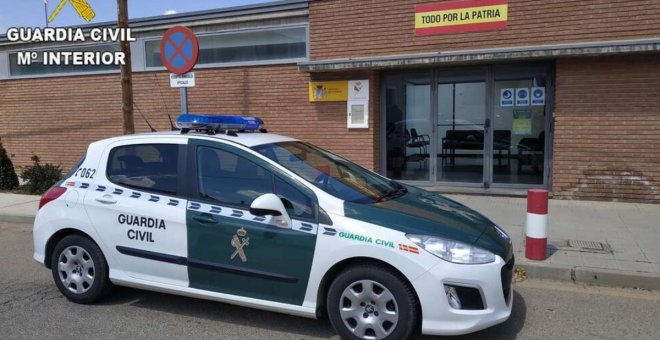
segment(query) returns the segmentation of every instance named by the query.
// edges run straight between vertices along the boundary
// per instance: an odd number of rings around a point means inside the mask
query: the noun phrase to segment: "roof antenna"
[[[171,131],[179,131],[180,129],[176,127],[172,120],[171,116],[169,115],[171,114],[167,114],[171,125]]]
[[[153,127],[142,113],[140,111],[140,114],[145,121],[149,128],[150,128],[151,132],[157,132],[157,130],[153,128]]]
[[[137,105],[135,102],[134,105],[138,112],[145,121],[149,128],[150,128],[151,132],[157,132],[157,130],[153,128],[153,127],[149,122]]]

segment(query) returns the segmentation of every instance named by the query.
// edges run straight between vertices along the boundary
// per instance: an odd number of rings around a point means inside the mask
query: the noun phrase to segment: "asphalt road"
[[[338,339],[327,320],[312,320],[218,303],[126,288],[118,288],[113,295],[97,305],[75,305],[62,297],[52,281],[50,272],[32,260],[31,225],[0,223],[0,339],[250,339]],[[653,292],[606,288],[585,287],[567,283],[528,280],[515,285],[515,300],[512,317],[505,323],[471,335],[446,339],[656,339],[660,333],[660,292]],[[433,337],[420,337],[427,340]]]

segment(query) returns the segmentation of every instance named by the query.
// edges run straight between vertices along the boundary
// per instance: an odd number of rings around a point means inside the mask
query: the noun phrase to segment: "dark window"
[[[138,145],[130,145],[117,147],[112,150],[110,154],[107,173],[109,180],[114,183],[139,190],[153,191],[161,193],[174,195],[177,191],[177,163],[179,146],[175,144],[142,144]]]
[[[285,199],[284,203],[288,213],[292,217],[297,217],[305,219],[314,219],[314,204],[310,198],[292,185],[277,177],[275,179],[275,190],[277,195],[281,198]]]
[[[214,200],[219,203],[233,205],[248,208],[255,199],[266,193],[275,193],[281,198],[290,216],[296,218],[311,219],[315,217],[314,205],[310,197],[291,184],[275,176],[268,170],[245,158],[230,152],[207,147],[197,147],[199,191],[202,198]]]
[[[308,144],[300,142],[286,142],[274,144],[266,144],[253,147],[254,150],[271,159],[322,190],[343,200],[358,203],[372,203],[400,196],[408,192],[403,186],[380,176],[336,155]]]
[[[232,153],[207,147],[199,147],[197,150],[199,191],[202,198],[209,198],[221,203],[239,206],[249,207],[256,198],[264,194],[273,192],[272,174],[267,170],[244,158]]]
[[[54,65],[52,61],[50,65],[44,65],[43,54],[45,52],[100,52],[98,53],[109,52],[113,53],[119,51],[119,44],[108,44],[85,46],[70,48],[61,48],[36,51],[38,58],[34,60],[28,65],[18,64],[18,53],[9,53],[10,73],[11,76],[40,76],[54,74],[81,73],[86,72],[115,71],[121,68],[117,65],[65,65],[64,61],[64,57],[60,56],[60,65]]]
[[[86,154],[80,158],[64,177],[66,179],[67,179],[73,176],[76,171],[79,169],[86,158]]]
[[[200,47],[198,64],[251,63],[278,62],[276,61],[306,58],[307,54],[307,31],[305,27],[287,27],[283,28],[272,28],[255,31],[200,35],[198,39]],[[163,67],[160,55],[160,40],[154,40],[145,42],[146,58],[146,67]]]

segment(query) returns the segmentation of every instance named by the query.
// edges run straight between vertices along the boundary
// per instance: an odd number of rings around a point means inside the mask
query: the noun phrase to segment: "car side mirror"
[[[255,199],[250,206],[250,214],[257,216],[271,216],[271,223],[280,228],[288,229],[292,228],[292,222],[281,199],[277,196],[271,193],[265,194]]]

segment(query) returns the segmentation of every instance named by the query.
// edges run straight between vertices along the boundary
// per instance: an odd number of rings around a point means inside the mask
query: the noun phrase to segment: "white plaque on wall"
[[[348,117],[347,128],[369,128],[369,109],[368,100],[349,100],[347,105]]]
[[[369,100],[369,80],[352,80],[348,82],[349,97],[348,98],[349,101],[356,100]]]

